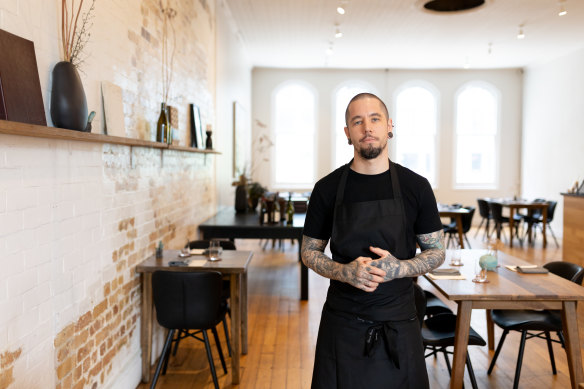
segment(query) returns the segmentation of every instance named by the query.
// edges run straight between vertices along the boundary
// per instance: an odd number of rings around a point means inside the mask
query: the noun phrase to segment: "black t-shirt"
[[[408,235],[417,235],[430,233],[442,230],[442,224],[440,219],[434,194],[429,183],[426,178],[392,161],[398,177],[405,210],[408,231]],[[316,183],[311,195],[306,217],[303,234],[314,239],[327,240],[331,237],[332,230],[333,214],[338,187],[344,165],[323,178]],[[358,173],[350,169],[347,179],[343,202],[349,203],[388,199],[394,198],[393,193],[390,171],[374,175],[367,175]]]

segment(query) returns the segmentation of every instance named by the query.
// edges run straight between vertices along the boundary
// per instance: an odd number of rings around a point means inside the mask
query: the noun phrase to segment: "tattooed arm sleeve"
[[[384,270],[370,265],[374,262],[371,258],[360,257],[347,264],[343,264],[336,262],[323,253],[328,241],[311,238],[304,234],[302,243],[301,254],[303,262],[307,267],[313,270],[317,273],[327,278],[341,281],[368,292],[374,291],[380,283],[384,281],[386,274]]]
[[[438,267],[443,263],[445,258],[444,239],[444,234],[442,230],[431,233],[418,235],[417,240],[422,252],[413,258],[408,260],[399,260],[390,253],[385,250],[381,250],[376,248],[371,248],[372,251],[381,256],[380,259],[373,261],[372,265],[386,271],[386,275],[383,281],[389,281],[396,278],[413,277],[422,275]]]

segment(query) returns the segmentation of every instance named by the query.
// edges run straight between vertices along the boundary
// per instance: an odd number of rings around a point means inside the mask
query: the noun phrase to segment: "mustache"
[[[379,141],[379,139],[380,138],[376,137],[370,135],[366,135],[360,139],[359,138],[359,142],[362,142],[366,140],[367,139],[373,139],[377,141]]]

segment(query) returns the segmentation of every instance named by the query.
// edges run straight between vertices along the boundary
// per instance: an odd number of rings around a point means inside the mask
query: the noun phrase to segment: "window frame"
[[[431,181],[426,177],[433,190],[439,189],[440,175],[441,168],[440,168],[439,164],[441,160],[440,156],[441,146],[441,136],[438,135],[442,132],[441,127],[441,94],[439,89],[433,84],[425,80],[419,79],[413,79],[400,84],[394,91],[393,95],[392,108],[393,116],[390,112],[390,117],[394,118],[394,127],[399,130],[399,124],[397,116],[397,102],[400,94],[410,88],[419,87],[428,91],[434,98],[436,117],[436,128],[434,136],[434,159],[433,163],[435,171],[434,172],[434,182]],[[399,134],[396,133],[396,136],[393,141],[390,141],[390,157],[397,162],[397,144],[399,141]]]
[[[281,83],[274,88],[271,94],[271,124],[269,133],[273,140],[274,146],[270,151],[270,161],[274,161],[270,165],[270,183],[269,187],[274,190],[304,190],[307,188],[312,188],[317,176],[317,166],[318,162],[316,154],[317,144],[318,139],[317,135],[317,131],[319,119],[319,97],[318,90],[311,84],[301,79],[290,79]],[[278,183],[276,180],[276,160],[277,146],[276,148],[277,121],[276,112],[277,114],[276,101],[277,95],[285,88],[296,85],[301,86],[311,93],[314,98],[314,123],[312,135],[312,143],[307,140],[307,144],[312,144],[312,155],[313,159],[312,164],[312,181],[304,183]]]
[[[499,89],[491,83],[481,80],[471,80],[461,85],[456,91],[454,95],[453,108],[453,146],[452,183],[453,190],[498,190],[500,186],[500,151],[502,104],[501,93]],[[458,115],[459,111],[458,100],[461,94],[470,87],[476,87],[483,88],[495,98],[495,104],[497,112],[497,117],[495,121],[496,125],[496,132],[494,136],[494,143],[495,153],[494,157],[495,165],[494,167],[495,175],[493,183],[458,183],[457,178],[458,152]]]

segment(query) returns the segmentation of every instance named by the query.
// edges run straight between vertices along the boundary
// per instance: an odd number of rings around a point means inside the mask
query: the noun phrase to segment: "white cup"
[[[211,261],[217,261],[221,259],[222,248],[219,240],[210,240],[210,245],[208,249],[208,254],[210,262]]]

